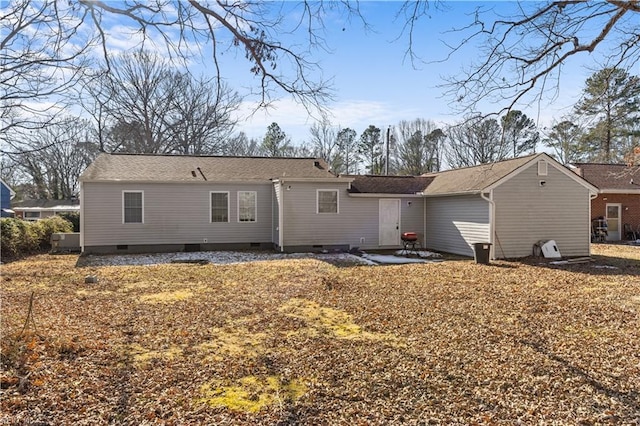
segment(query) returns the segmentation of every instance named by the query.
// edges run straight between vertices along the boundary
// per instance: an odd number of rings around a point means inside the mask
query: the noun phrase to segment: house
[[[555,239],[565,256],[589,255],[589,196],[598,190],[544,153],[493,164],[420,176],[334,176],[324,161],[312,158],[277,158],[110,154],[102,153],[81,175],[81,245],[84,253],[203,250],[259,247],[290,251],[345,249],[393,249],[401,247],[401,235],[405,232],[417,232],[423,247],[471,256],[475,242],[494,243],[494,257],[520,257],[530,255],[533,244],[543,239]]]
[[[424,191],[426,203],[426,245],[432,249],[464,255],[472,255],[472,243],[487,241],[492,244],[492,258],[517,258],[531,255],[533,246],[539,241],[555,240],[562,256],[586,256],[590,254],[590,199],[597,193],[597,189],[545,153],[540,153],[495,163],[441,172],[433,174],[434,179]]]
[[[1,212],[1,217],[13,217],[14,213],[11,207],[11,199],[15,198],[15,193],[4,181],[0,179],[0,191],[1,209],[0,214]]]
[[[626,239],[630,237],[625,231],[625,227],[640,234],[640,165],[585,163],[575,163],[575,172],[593,185],[598,188],[598,196],[591,201],[591,215],[592,221],[602,216],[607,220],[607,240],[614,241]]]
[[[36,199],[38,200],[25,200],[20,202],[14,203],[13,208],[15,212],[15,216],[30,221],[35,221],[56,215],[62,213],[80,213],[80,205],[78,199],[52,200]]]

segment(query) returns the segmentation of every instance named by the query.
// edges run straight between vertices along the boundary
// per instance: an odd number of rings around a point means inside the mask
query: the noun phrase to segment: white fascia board
[[[322,178],[296,178],[280,177],[282,178],[273,179],[273,182],[285,183],[286,182],[300,182],[304,183],[307,182],[311,183],[315,182],[322,183],[349,183],[353,182],[354,178],[342,178],[338,177],[330,178],[332,177]]]
[[[474,195],[478,195],[482,193],[488,191],[475,190],[471,190],[469,191],[449,192],[445,193],[429,194],[424,194],[423,196],[427,198],[446,197],[453,196]]]
[[[586,181],[586,180],[570,170],[545,153],[540,153],[534,156],[528,161],[513,171],[497,181],[483,189],[483,192],[491,191],[506,181],[524,171],[534,163],[543,158],[553,167],[571,179],[580,184],[591,192],[598,193],[598,188]]]
[[[348,197],[359,198],[392,198],[396,199],[401,198],[421,198],[425,196],[422,193],[410,194],[401,194],[379,193],[348,193]]]
[[[601,189],[596,193],[601,194],[629,194],[633,195],[636,194],[640,195],[640,189]]]

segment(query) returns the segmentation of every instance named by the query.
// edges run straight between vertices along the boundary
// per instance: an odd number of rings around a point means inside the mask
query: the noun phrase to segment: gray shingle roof
[[[429,184],[433,179],[433,177],[407,176],[379,176],[366,175],[362,176],[353,176],[354,180],[351,185],[350,193],[367,193],[390,194],[414,194],[422,192]]]
[[[194,182],[207,180],[212,182],[231,181],[256,181],[283,178],[335,178],[323,160],[311,158],[235,157],[209,156],[197,156],[129,154],[108,154],[102,153],[80,176],[80,181],[116,181],[139,182],[147,181],[170,182]]]
[[[422,176],[434,178],[425,191],[425,195],[438,195],[479,192],[490,186],[527,163],[539,154],[534,154],[527,156],[521,157],[494,163],[484,164],[477,166],[451,170],[430,174],[426,174]]]
[[[611,190],[623,190],[636,191],[640,190],[640,165],[628,166],[624,164],[579,163],[574,163],[576,167],[575,172],[593,185],[597,187],[602,191]]]

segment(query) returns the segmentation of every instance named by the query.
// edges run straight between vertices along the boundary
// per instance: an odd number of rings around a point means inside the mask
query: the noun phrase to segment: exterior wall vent
[[[538,176],[547,176],[548,172],[548,164],[547,162],[543,160],[539,160],[537,163],[538,171]]]

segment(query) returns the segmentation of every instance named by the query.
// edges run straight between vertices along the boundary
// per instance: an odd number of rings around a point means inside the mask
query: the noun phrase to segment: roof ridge
[[[275,159],[298,160],[315,160],[322,159],[319,157],[297,157],[275,156],[272,157],[268,156],[240,156],[218,155],[207,155],[187,154],[165,153],[127,153],[123,152],[107,153],[106,152],[102,154],[113,156],[129,156],[152,157],[195,158],[228,158],[251,159]]]

